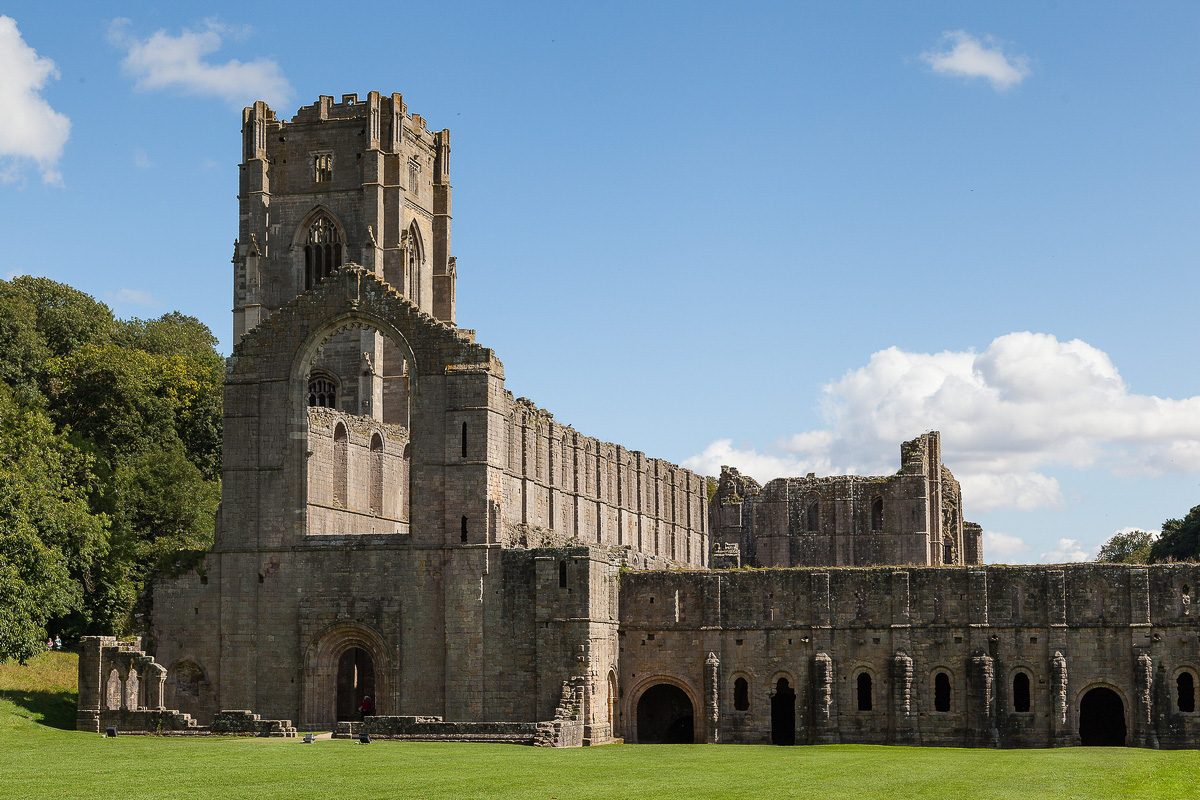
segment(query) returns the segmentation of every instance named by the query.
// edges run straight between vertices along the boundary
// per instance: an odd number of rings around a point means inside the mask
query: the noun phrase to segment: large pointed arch
[[[253,473],[260,493],[267,484],[274,497],[285,498],[286,513],[264,517],[239,478],[223,485],[227,501],[219,535],[266,541],[301,541],[307,529],[308,374],[315,356],[325,341],[351,326],[370,327],[392,341],[409,364],[409,385],[412,413],[410,426],[412,449],[409,508],[420,508],[419,489],[411,480],[428,455],[442,452],[440,410],[427,406],[425,383],[444,380],[447,372],[458,370],[485,371],[503,380],[503,367],[491,351],[469,340],[452,327],[425,314],[393,288],[359,265],[346,265],[310,291],[291,300],[244,337],[234,349],[226,379],[225,441],[229,444],[224,468],[241,476]],[[442,530],[431,516],[425,523],[429,531]],[[256,409],[252,417],[239,412],[246,407]]]

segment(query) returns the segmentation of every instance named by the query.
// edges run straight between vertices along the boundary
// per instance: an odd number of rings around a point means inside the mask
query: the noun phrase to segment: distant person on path
[[[364,696],[359,708],[361,718],[363,719],[367,716],[373,715],[374,709],[372,698],[369,696]]]
[[[56,635],[54,638],[54,644],[53,649],[56,651],[62,651],[62,642],[61,637]]]
[[[52,637],[48,637],[46,643],[46,650],[51,652],[54,648],[54,641]]]

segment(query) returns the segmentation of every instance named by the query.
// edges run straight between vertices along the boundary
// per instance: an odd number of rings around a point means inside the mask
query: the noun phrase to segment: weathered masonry
[[[775,479],[764,487],[730,467],[723,467],[718,489],[710,504],[714,542],[714,566],[863,566],[893,564],[950,565],[982,563],[982,528],[962,518],[961,487],[941,461],[940,433],[934,431],[901,445],[901,470],[894,475],[881,477],[847,476]]]
[[[1200,565],[1153,566],[1089,565],[1056,566],[793,569],[696,572],[630,572],[622,575],[619,648],[626,739],[760,743],[873,743],[998,747],[1040,747],[1099,744],[1181,748],[1200,745],[1200,718],[1196,713],[1200,625],[1191,609]]]
[[[865,742],[1020,747],[1100,743],[1189,748],[1200,744],[1196,697],[1200,651],[1192,605],[1200,575],[1195,565],[983,567],[979,527],[963,520],[961,489],[941,460],[939,435],[933,431],[901,445],[901,469],[892,476],[778,479],[764,487],[726,467],[710,501],[706,478],[633,449],[588,437],[508,389],[501,360],[455,322],[456,265],[450,247],[449,131],[431,132],[397,95],[323,97],[286,122],[260,102],[243,113],[239,232],[233,264],[235,345],[225,382],[222,493],[214,546],[194,572],[157,580],[146,649],[105,637],[86,639],[80,663],[79,728],[193,735],[216,732],[288,736],[299,727],[389,737],[575,746],[608,742]],[[376,714],[358,719],[367,696]]]

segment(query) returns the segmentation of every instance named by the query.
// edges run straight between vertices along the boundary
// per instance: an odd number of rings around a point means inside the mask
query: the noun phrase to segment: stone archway
[[[1080,743],[1084,746],[1122,746],[1126,745],[1127,729],[1124,702],[1118,693],[1109,687],[1097,686],[1087,691],[1081,698],[1079,708],[1079,729]]]
[[[307,653],[304,666],[305,678],[301,725],[318,728],[332,729],[336,721],[358,719],[358,709],[364,695],[371,694],[375,714],[397,714],[399,707],[388,651],[381,636],[361,624],[333,626],[318,637]]]
[[[672,683],[658,683],[651,686],[642,693],[637,704],[637,743],[691,744],[695,742],[695,710],[687,692]]]
[[[371,698],[373,706],[376,693],[376,685],[374,663],[369,652],[359,647],[350,647],[343,652],[338,660],[338,670],[336,684],[336,721],[351,721],[359,719],[359,712],[365,698]]]

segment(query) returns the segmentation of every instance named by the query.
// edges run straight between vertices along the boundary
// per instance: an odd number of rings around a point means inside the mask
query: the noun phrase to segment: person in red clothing
[[[365,719],[366,716],[373,715],[374,709],[372,698],[369,696],[364,696],[359,708],[361,718]]]

